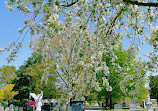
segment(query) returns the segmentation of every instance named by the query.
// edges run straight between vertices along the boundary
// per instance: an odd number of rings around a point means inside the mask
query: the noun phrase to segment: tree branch
[[[123,10],[124,8],[124,10],[128,7],[126,6],[122,8],[121,9],[117,15],[116,16],[111,23],[111,26],[108,30],[106,34],[107,37],[108,33],[110,36],[112,33],[113,29],[112,29],[115,25],[116,20],[120,17],[123,12],[125,12]]]
[[[143,6],[147,6],[158,7],[158,1],[157,3],[151,2],[147,2],[147,3],[135,1],[129,0],[123,0],[124,3],[126,3],[134,5]]]
[[[60,75],[59,76],[64,83],[68,86],[68,85],[64,79],[62,77],[58,71],[54,71],[58,74],[56,75]]]
[[[69,7],[77,3],[79,1],[77,0],[74,2],[70,2],[72,3],[66,5],[62,5],[60,6]]]

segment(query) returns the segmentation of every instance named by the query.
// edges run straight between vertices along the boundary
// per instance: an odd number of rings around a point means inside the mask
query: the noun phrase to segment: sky
[[[23,23],[23,21],[27,18],[24,15],[17,11],[12,12],[8,10],[5,6],[5,0],[0,0],[0,49],[2,48],[6,48],[4,47],[9,46],[10,43],[17,40],[20,34],[18,33],[18,29],[22,28],[24,26]],[[25,36],[25,38],[23,44],[23,46],[20,52],[20,53],[17,54],[17,56],[14,61],[9,64],[7,64],[6,58],[9,54],[9,52],[6,52],[2,54],[0,54],[0,67],[4,65],[13,65],[17,68],[25,63],[23,62],[26,61],[31,55],[32,51],[28,46],[31,39],[31,37],[29,33]],[[142,55],[146,55],[144,54],[148,53],[151,51],[151,47],[146,44],[145,44],[141,46],[141,52],[140,52],[143,59],[147,60],[149,59]],[[123,42],[123,47],[125,48],[129,47],[128,46],[129,39],[124,39]],[[148,72],[148,76],[150,73],[151,72]],[[156,75],[156,72],[155,74],[152,75]]]
[[[12,12],[8,10],[5,6],[5,0],[0,0],[0,49],[3,48],[3,49],[11,43],[11,42],[16,41],[20,34],[18,33],[18,29],[22,28],[24,26],[23,23],[23,21],[27,18],[19,12]],[[31,39],[31,35],[30,37],[29,33],[28,33],[25,38],[23,44],[23,46],[20,52],[15,59],[16,60],[12,62],[9,65],[13,65],[17,68],[23,64],[31,55],[32,50],[28,47],[29,42]],[[10,54],[5,52],[6,53],[1,54],[0,57],[0,68],[3,65],[7,65],[6,57]]]

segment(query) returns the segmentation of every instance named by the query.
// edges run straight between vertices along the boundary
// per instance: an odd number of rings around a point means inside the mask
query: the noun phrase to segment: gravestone
[[[114,106],[114,110],[122,110],[122,106],[119,104],[115,104]]]
[[[98,102],[96,102],[95,101],[94,106],[99,106]]]
[[[49,104],[49,103],[48,99],[43,99],[43,103],[45,103]]]
[[[4,106],[0,106],[0,111],[4,111]]]
[[[27,106],[27,111],[34,111],[34,106],[32,104],[31,106]]]
[[[155,99],[151,99],[149,100],[153,103],[152,104],[153,109],[154,107],[158,107],[157,102],[157,100]]]
[[[134,104],[129,104],[129,111],[136,110],[136,105]]]
[[[138,103],[136,103],[136,108],[140,108],[140,104]]]
[[[5,111],[9,111],[9,107],[7,107],[6,106]]]
[[[14,111],[14,108],[13,104],[9,104],[11,105],[9,107],[10,111]]]
[[[19,111],[23,111],[23,107],[19,107]]]
[[[0,111],[1,111],[2,108],[2,104],[0,102]]]
[[[148,93],[147,98],[147,106],[146,104],[147,108],[147,111],[153,111],[152,108],[152,102],[150,100],[150,95]]]
[[[15,106],[15,111],[18,111],[18,106]]]
[[[158,111],[158,107],[156,107],[155,106],[154,111]]]

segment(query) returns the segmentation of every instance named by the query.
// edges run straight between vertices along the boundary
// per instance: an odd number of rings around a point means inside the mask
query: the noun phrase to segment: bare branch
[[[69,4],[65,5],[61,5],[61,6],[68,7],[72,6],[78,2],[78,0],[74,1],[76,2],[72,2]]]
[[[147,6],[158,7],[158,1],[157,3],[151,2],[147,2],[147,3],[135,1],[129,0],[123,0],[124,3],[126,3],[134,5],[143,6]]]

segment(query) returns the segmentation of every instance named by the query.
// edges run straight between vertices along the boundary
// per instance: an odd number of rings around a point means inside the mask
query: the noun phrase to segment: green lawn
[[[96,111],[94,110],[101,111],[129,111],[129,109],[116,110],[113,109],[107,110],[96,109],[94,108],[95,109],[90,109],[86,108],[86,110],[91,111]],[[144,111],[146,111],[146,108],[138,108]]]
[[[129,109],[121,109],[123,110],[114,110],[116,111],[129,111]],[[138,108],[144,111],[146,111],[146,108]],[[115,111],[113,110],[115,109],[112,109],[108,110],[104,110],[107,111]]]

